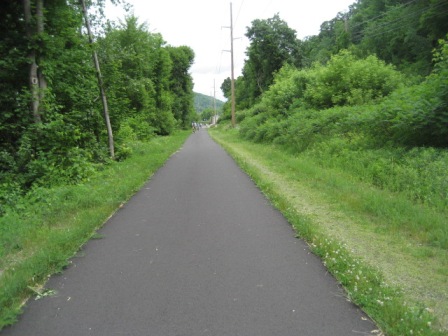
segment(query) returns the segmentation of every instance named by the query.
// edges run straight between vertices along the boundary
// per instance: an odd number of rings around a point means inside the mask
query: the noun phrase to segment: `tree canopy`
[[[81,2],[73,0],[26,0],[22,2],[8,1],[2,4],[0,27],[0,129],[2,136],[0,147],[0,198],[13,194],[12,190],[24,191],[35,184],[73,183],[88,177],[98,164],[107,162],[107,132],[101,105],[101,96],[97,80],[98,73],[92,60],[92,51],[96,53],[101,69],[100,74],[109,106],[111,125],[115,136],[116,158],[121,159],[130,154],[126,145],[129,141],[148,139],[156,134],[166,135],[181,127],[187,127],[194,116],[193,99],[193,82],[189,71],[194,59],[194,51],[188,46],[172,47],[159,34],[151,33],[146,24],[139,23],[139,18],[131,14],[118,24],[104,21],[98,14],[102,12],[105,1],[86,1],[88,13],[88,19],[96,35],[90,44],[86,31]]]
[[[243,70],[243,74],[250,101],[254,102],[256,98],[266,91],[273,80],[274,73],[280,69],[286,63],[300,65],[300,43],[297,39],[295,30],[289,28],[286,22],[280,19],[279,15],[277,14],[272,18],[265,20],[254,20],[251,27],[248,27],[246,34],[250,42],[250,44],[246,52],[247,58]]]

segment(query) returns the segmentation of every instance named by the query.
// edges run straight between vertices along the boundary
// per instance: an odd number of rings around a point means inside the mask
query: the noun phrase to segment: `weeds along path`
[[[273,147],[242,141],[235,131],[220,131],[210,133],[234,157],[239,164],[257,183],[260,187],[284,213],[294,212],[311,222],[311,233],[304,232],[312,246],[315,234],[336,242],[336,246],[343,246],[354,258],[379,271],[384,276],[386,284],[399,288],[403,291],[403,301],[427,311],[436,316],[439,324],[433,329],[448,329],[448,251],[418,244],[402,234],[388,232],[378,227],[370,216],[353,210],[350,206],[352,199],[357,197],[356,193],[363,193],[373,188],[369,186],[356,182],[343,172],[323,170],[308,159],[294,158]],[[354,192],[350,195],[344,195],[335,183],[336,179],[346,179],[346,184],[354,184],[350,189]],[[347,290],[355,291],[360,285],[358,283]],[[378,302],[383,302],[381,298],[377,298]],[[381,319],[381,314],[376,318]]]

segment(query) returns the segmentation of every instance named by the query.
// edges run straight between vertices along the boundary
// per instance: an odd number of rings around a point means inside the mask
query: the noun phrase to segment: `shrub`
[[[391,66],[386,64],[375,56],[371,55],[364,59],[358,59],[348,51],[345,50],[336,55],[334,55],[326,66],[315,64],[309,74],[309,83],[304,94],[305,101],[313,108],[329,108],[334,106],[353,105],[361,105],[386,96],[399,87],[403,80],[402,75]]]
[[[309,78],[308,71],[297,69],[289,65],[284,65],[275,76],[274,83],[270,86],[269,90],[264,93],[262,97],[262,103],[266,105],[271,115],[275,115],[280,114],[285,115],[289,114],[287,112],[294,103],[297,108],[298,104],[298,101],[302,100],[304,95]]]
[[[371,115],[370,119],[366,125],[366,131],[376,136],[382,142],[392,141],[397,144],[409,146],[423,146],[448,147],[448,45],[447,41],[440,41],[441,45],[440,50],[435,52],[435,59],[437,63],[434,71],[423,83],[399,90],[393,94],[381,104],[377,112]]]
[[[156,128],[152,127],[147,117],[141,115],[136,116],[128,118],[121,123],[119,131],[117,135],[118,139],[125,142],[139,140],[144,141],[149,140],[154,137],[155,129]]]
[[[257,134],[257,130],[259,126],[263,124],[268,117],[269,116],[265,113],[261,113],[245,119],[240,125],[240,135],[244,138],[249,140],[253,140],[256,138]]]

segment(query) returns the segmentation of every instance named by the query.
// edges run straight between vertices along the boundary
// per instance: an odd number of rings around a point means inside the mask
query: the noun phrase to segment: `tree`
[[[130,15],[118,26],[109,26],[104,37],[99,40],[101,61],[104,65],[104,73],[106,88],[111,94],[111,102],[119,113],[112,114],[111,117],[117,127],[133,118],[132,125],[136,125],[137,122],[145,126],[153,132],[163,135],[170,134],[177,125],[188,126],[193,109],[192,79],[188,71],[193,62],[194,54],[188,46],[175,47],[167,46],[162,36],[157,33],[150,33],[146,24],[140,24],[137,17]]]
[[[297,66],[301,66],[300,42],[296,37],[296,31],[288,27],[287,23],[276,14],[274,17],[266,20],[254,20],[251,27],[248,28],[246,35],[250,39],[250,44],[246,52],[248,58],[245,62],[243,70],[243,74],[245,82],[250,93],[251,104],[272,84],[275,72],[279,70],[285,63],[293,64]]]
[[[210,122],[211,119],[214,114],[214,110],[210,108],[207,108],[202,112],[200,116],[200,120],[204,122]]]
[[[99,55],[104,67],[104,78],[107,91],[111,93],[111,104],[116,107],[111,116],[116,131],[131,118],[141,124],[145,124],[148,129],[159,130],[157,114],[162,101],[161,96],[163,90],[159,87],[165,83],[167,74],[161,74],[165,78],[157,78],[157,72],[162,66],[159,59],[163,55],[159,51],[164,43],[161,34],[150,34],[146,24],[140,24],[136,16],[130,15],[118,26],[110,26],[107,30],[105,36],[99,40]]]
[[[437,40],[443,38],[448,31],[448,21],[445,14],[448,10],[448,2],[444,0],[423,0],[419,1],[399,0],[361,0],[350,10],[348,25],[352,43],[356,44],[364,54],[374,53],[386,62],[395,64],[399,69],[412,74],[428,75],[433,67],[431,56],[433,50],[437,45]]]
[[[81,11],[76,3],[63,0],[29,0],[22,2],[7,2],[2,5],[0,43],[1,58],[0,89],[0,126],[2,137],[0,148],[0,179],[13,181],[26,189],[37,181],[45,179],[47,184],[62,177],[77,180],[83,177],[83,168],[90,169],[88,161],[95,157],[101,157],[101,149],[98,145],[100,134],[95,127],[89,127],[90,117],[96,114],[94,95],[91,90],[94,79],[86,39],[81,35],[82,19]]]
[[[43,183],[47,186],[78,182],[94,171],[94,165],[107,160],[107,151],[102,144],[107,141],[108,136],[101,112],[101,95],[107,91],[107,106],[111,106],[110,117],[110,129],[119,134],[117,142],[117,149],[128,139],[146,140],[156,133],[168,134],[179,124],[187,119],[192,91],[192,82],[188,72],[195,54],[187,47],[167,48],[161,35],[149,33],[145,25],[139,25],[137,17],[128,17],[120,27],[110,24],[93,42],[84,32],[83,19],[88,17],[82,3],[100,13],[105,0],[25,0],[4,2],[0,15],[0,120],[0,202],[18,190],[26,190],[36,184]],[[92,66],[92,50],[97,51],[102,74]],[[89,17],[93,32],[102,29],[95,20]],[[173,114],[178,105],[183,114],[176,120]],[[98,89],[98,74],[103,81],[103,92]],[[127,133],[129,138],[123,140]]]
[[[231,81],[230,77],[227,77],[222,83],[220,88],[225,98],[229,99],[231,94]]]
[[[169,53],[172,63],[172,67],[170,79],[170,89],[174,97],[173,106],[173,113],[177,121],[185,128],[190,126],[191,119],[194,113],[193,104],[193,81],[191,76],[189,70],[193,63],[194,59],[194,52],[190,47],[186,46],[175,47],[169,46],[166,48]]]
[[[448,31],[448,20],[446,20],[446,14],[448,10],[448,2],[444,0],[358,0],[344,13],[339,13],[331,20],[322,23],[319,34],[306,39],[303,44],[303,66],[311,66],[315,61],[324,64],[330,60],[331,56],[344,49],[348,49],[362,57],[374,54],[388,63],[392,63],[399,69],[413,75],[427,76],[434,66],[431,58],[432,50],[437,47],[437,41],[445,36]]]
[[[29,87],[29,61],[28,38],[26,32],[23,3],[19,1],[7,1],[2,4],[2,9],[0,13],[0,109],[0,131],[2,140],[0,142],[0,152],[4,153],[8,156],[16,151],[18,146],[19,140],[24,131],[29,125],[35,121],[32,111],[28,107],[30,104],[30,94],[22,92],[24,87]],[[0,157],[0,166],[4,166],[3,165]]]
[[[24,12],[24,16],[28,41],[30,42],[30,46],[28,55],[29,67],[29,85],[31,93],[31,98],[30,105],[32,114],[36,123],[41,122],[40,107],[43,96],[43,92],[46,88],[46,81],[41,69],[39,69],[39,59],[38,50],[40,49],[39,42],[44,32],[44,11],[43,0],[37,0],[33,7],[35,8],[34,16],[32,12],[31,0],[23,0]]]
[[[103,80],[102,76],[99,62],[96,50],[94,48],[92,52],[93,54],[93,58],[97,76],[101,99],[103,107],[103,112],[108,135],[109,151],[111,157],[113,160],[115,156],[114,151],[114,142],[112,129],[110,121],[109,112],[106,94],[104,88]],[[93,35],[91,30],[90,23],[88,16],[87,8],[84,0],[80,0],[88,34],[90,44],[93,45]]]

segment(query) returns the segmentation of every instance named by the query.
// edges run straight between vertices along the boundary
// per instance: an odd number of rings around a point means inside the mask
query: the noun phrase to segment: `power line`
[[[417,1],[419,0],[412,0],[408,2],[400,5],[401,6],[394,7],[394,8],[383,13],[377,16],[367,20],[361,22],[353,25],[352,28],[354,28],[358,26],[362,25],[366,23],[374,20],[383,16],[387,14],[391,11],[399,9],[412,3]]]
[[[400,28],[400,26],[398,26],[393,27],[389,28],[391,29],[383,30],[375,30],[377,31],[376,34],[370,35],[369,33],[368,37],[371,38],[387,33],[396,30],[398,28]],[[444,11],[439,14],[443,14],[448,13],[448,10]],[[401,26],[404,27],[404,25]]]
[[[263,15],[264,15],[266,11],[272,3],[273,1],[274,0],[270,0],[265,7],[263,11]]]
[[[411,12],[398,18],[391,21],[388,21],[373,27],[369,32],[369,37],[374,37],[393,30],[405,25],[400,25],[399,23],[408,17],[415,15],[420,14],[430,9],[436,9],[443,6],[445,4],[440,2],[440,4],[433,6],[430,5],[420,9]],[[362,37],[367,32],[365,31],[359,32],[352,37],[357,38]],[[390,27],[391,25],[393,28],[384,30],[384,28]],[[417,1],[413,0],[407,4]],[[390,13],[391,12],[387,12],[383,15]],[[364,22],[372,21],[373,20],[368,20]]]
[[[242,0],[239,8],[237,16],[235,20],[234,25],[236,25],[238,21],[240,13],[241,13],[241,10],[243,6],[244,2],[244,0]]]
[[[222,30],[223,26],[221,26],[220,43],[220,49],[218,52],[217,59],[217,63],[215,69],[215,73],[218,74],[221,72],[222,61],[223,49],[223,32]],[[223,0],[222,3],[222,4],[224,8],[224,4],[227,3],[227,0]]]

